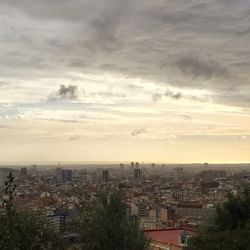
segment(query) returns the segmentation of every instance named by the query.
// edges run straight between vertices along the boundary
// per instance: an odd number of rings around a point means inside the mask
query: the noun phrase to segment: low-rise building
[[[193,229],[187,228],[168,228],[166,229],[145,230],[145,232],[147,236],[151,241],[150,246],[150,250],[183,250],[184,248],[187,244],[188,238],[192,236],[194,233]]]

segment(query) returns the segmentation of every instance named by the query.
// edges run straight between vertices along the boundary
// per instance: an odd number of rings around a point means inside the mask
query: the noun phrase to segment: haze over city
[[[228,0],[217,1],[211,0],[191,1],[179,0],[174,1],[156,0],[113,0],[93,1],[79,0],[70,1],[62,0],[47,1],[16,0],[0,1],[0,158],[2,162],[83,161],[102,162],[120,161],[169,162],[250,162],[250,156],[250,86],[249,82],[250,48],[249,42],[250,34],[250,2],[245,0],[232,1]]]

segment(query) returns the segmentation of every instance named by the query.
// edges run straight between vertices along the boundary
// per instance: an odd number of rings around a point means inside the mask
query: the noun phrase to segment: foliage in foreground
[[[188,250],[249,250],[250,248],[249,242],[250,232],[250,194],[249,189],[245,189],[245,190],[241,196],[234,196],[232,193],[228,194],[228,201],[223,204],[217,206],[214,213],[210,217],[198,230],[197,236],[190,240]]]
[[[121,200],[118,194],[114,193],[107,198],[104,194],[96,200],[90,202],[85,206],[79,206],[79,217],[77,222],[81,237],[81,249],[88,250],[144,250],[148,249],[149,241],[144,234],[144,232],[139,229],[137,224],[132,224],[127,218],[126,205]]]
[[[14,178],[10,172],[8,179],[5,183],[4,188],[4,197],[3,199],[5,210],[0,216],[0,250],[27,250],[58,249],[62,249],[60,242],[56,234],[47,229],[44,223],[43,219],[33,212],[27,211],[20,211],[16,209],[14,202],[15,193],[16,187],[14,183]]]

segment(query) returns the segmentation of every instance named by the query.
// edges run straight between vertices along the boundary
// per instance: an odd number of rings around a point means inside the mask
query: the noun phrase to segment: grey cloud
[[[71,119],[41,119],[47,121],[52,121],[65,123],[78,124],[82,124],[87,122],[83,120]]]
[[[180,92],[176,92],[176,93],[169,90],[166,90],[165,94],[163,94],[167,97],[170,97],[176,100],[180,100],[178,99],[182,98],[182,94]]]
[[[17,0],[11,0],[7,1],[1,1],[2,7],[9,7],[15,10],[19,10],[26,15],[36,19],[45,20],[58,20],[58,21],[62,20],[66,21],[77,22],[83,19],[83,12],[86,7],[93,13],[96,7],[97,7],[95,3],[91,4],[81,0],[74,0],[74,3],[66,0],[62,0],[58,1],[56,0],[52,2],[47,0],[42,1],[38,1],[35,3],[31,0],[24,0],[21,2]],[[92,14],[86,11],[84,16],[89,16]]]
[[[192,120],[192,116],[188,115],[182,115],[183,119],[187,121],[191,121]]]
[[[0,80],[0,87],[5,87],[9,85],[10,84],[6,81]]]
[[[128,84],[127,87],[128,89],[133,90],[140,91],[138,90],[144,89],[142,88],[144,87],[133,84]]]
[[[0,124],[0,130],[11,130],[15,131],[13,130],[18,131],[23,131],[27,130],[26,131],[30,129],[28,127],[20,126],[14,126],[2,124]]]
[[[118,98],[124,98],[127,96],[124,94],[120,93],[116,93],[109,91],[97,91],[99,92],[93,92],[88,94],[91,96],[95,96],[95,97],[97,96],[105,98],[113,98],[111,97]]]
[[[174,62],[176,66],[183,74],[190,76],[194,78],[201,78],[208,79],[216,77],[217,78],[228,78],[229,76],[227,69],[217,62],[213,60],[192,55],[188,55],[180,58]]]
[[[157,102],[161,100],[162,96],[162,94],[158,93],[156,93],[152,95],[152,98],[153,102]]]
[[[170,84],[178,87],[207,89],[215,94],[214,102],[220,103],[225,101],[215,96],[223,96],[224,91],[234,87],[238,93],[246,89],[250,91],[249,75],[250,53],[249,38],[250,8],[249,1],[245,0],[234,1],[230,0],[202,0],[198,2],[194,0],[158,1],[145,0],[141,1],[108,0],[98,1],[77,0],[71,1],[66,0],[42,1],[22,0],[0,1],[0,74],[4,77],[41,79],[49,77],[54,78],[66,76],[72,72],[72,66],[77,73],[88,72],[115,72],[127,77],[150,80],[160,84]],[[228,104],[234,105],[235,101],[228,99]],[[241,105],[250,105],[242,101]]]
[[[108,9],[101,10],[101,11],[97,18],[90,21],[90,25],[92,32],[92,37],[88,40],[86,44],[92,49],[101,48],[105,50],[115,50],[118,45],[119,48],[121,41],[118,32],[122,21],[126,21],[128,18],[130,2],[129,0],[127,1],[110,1],[108,5]]]
[[[105,90],[99,91],[87,92],[84,88],[82,92],[85,98],[93,97],[110,98],[126,98],[126,94],[122,93]]]
[[[1,125],[0,123],[0,129],[8,129],[13,128],[7,125]]]
[[[164,96],[170,98],[177,100],[181,99],[183,97],[182,93],[178,92],[174,92],[170,90],[166,90],[165,93],[155,93],[151,95],[153,96],[151,96],[153,101],[155,102],[159,102]]]
[[[81,139],[81,136],[77,135],[72,135],[74,136],[70,136],[69,140],[72,141],[76,141]]]
[[[250,94],[247,94],[250,92],[246,91],[245,93],[236,91],[237,90],[233,90],[231,91],[225,91],[212,96],[213,99],[215,103],[219,102],[224,104],[226,105],[238,107],[250,107]]]
[[[69,86],[61,85],[59,90],[58,91],[58,96],[63,99],[71,99],[69,100],[76,99],[77,97],[77,86],[73,85],[67,85]]]
[[[145,133],[146,130],[142,128],[138,128],[140,129],[134,129],[136,130],[132,131],[131,136],[134,137],[135,137],[141,134]]]
[[[70,100],[68,101],[76,100],[78,97],[78,89],[76,85],[71,85],[65,86],[67,85],[61,84],[56,94],[51,94],[48,99],[49,101],[64,100]]]

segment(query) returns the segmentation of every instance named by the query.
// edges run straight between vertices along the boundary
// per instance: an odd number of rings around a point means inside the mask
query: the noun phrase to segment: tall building
[[[135,165],[135,163],[133,162],[131,162],[131,167],[134,167]]]
[[[176,176],[175,176],[177,180],[179,180],[183,177],[184,173],[184,169],[180,167],[178,168],[176,168],[174,169],[175,173]]]
[[[103,178],[102,178],[104,182],[107,182],[109,179],[109,174],[108,170],[103,170],[102,175]]]
[[[72,174],[73,176],[72,171],[73,170],[62,170],[62,176],[63,182],[71,182],[72,180]]]
[[[55,176],[60,179],[62,178],[63,169],[61,167],[57,167],[55,170]]]
[[[27,176],[27,171],[28,173],[27,168],[21,168],[20,172],[22,176]]]
[[[36,164],[34,164],[30,167],[29,171],[29,175],[34,176],[38,175],[37,174],[37,170],[38,168]]]
[[[141,179],[141,170],[137,168],[135,169],[134,170],[134,178],[137,179]]]

